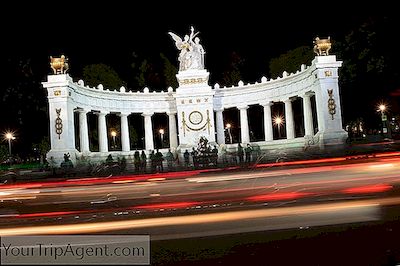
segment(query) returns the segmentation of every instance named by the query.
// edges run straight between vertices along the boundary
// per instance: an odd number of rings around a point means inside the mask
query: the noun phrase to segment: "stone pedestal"
[[[332,55],[328,56],[318,56],[314,59],[313,63],[316,67],[315,73],[317,80],[315,87],[315,92],[318,123],[319,146],[343,144],[346,140],[347,136],[347,132],[343,129],[339,88],[338,83],[338,69],[342,64],[342,62],[336,60],[336,56]]]
[[[49,116],[51,148],[47,155],[47,160],[57,167],[64,161],[64,154],[70,153],[70,159],[75,166],[76,160],[76,153],[78,153],[75,147],[74,116],[74,110],[75,106],[73,101],[70,96],[71,96],[73,83],[71,77],[67,74],[62,74],[58,75],[48,75],[48,81],[43,83],[44,88],[47,88],[49,104]]]
[[[214,112],[213,103],[213,97],[214,93],[208,83],[209,73],[205,70],[188,70],[184,71],[181,71],[176,75],[179,83],[175,96],[176,102],[178,122],[179,141],[180,145],[177,149],[183,152],[187,149],[190,151],[192,147],[196,147],[201,137],[206,137],[210,144],[215,144]]]

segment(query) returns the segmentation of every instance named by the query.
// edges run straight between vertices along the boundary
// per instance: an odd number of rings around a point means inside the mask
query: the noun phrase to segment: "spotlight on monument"
[[[111,131],[111,135],[113,139],[113,145],[115,148],[116,144],[116,140],[117,132],[113,130]]]
[[[228,131],[230,142],[231,145],[233,142],[231,131],[231,125],[232,124],[228,123],[226,125],[227,132]]]
[[[159,131],[161,140],[161,148],[163,148],[163,142],[164,138],[163,140],[164,133],[164,129],[160,129]]]
[[[282,116],[278,115],[276,115],[275,117],[274,115],[273,121],[276,126],[277,126],[278,132],[278,138],[280,138],[281,137],[280,128],[282,125],[284,121],[284,118]]]

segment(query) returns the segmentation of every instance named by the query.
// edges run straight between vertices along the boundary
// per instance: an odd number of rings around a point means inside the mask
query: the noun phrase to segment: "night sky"
[[[85,65],[99,63],[104,63],[113,67],[123,80],[130,80],[133,74],[130,66],[133,52],[142,58],[157,59],[162,52],[177,66],[178,52],[171,38],[166,32],[172,31],[182,37],[189,32],[190,26],[194,26],[196,31],[200,31],[199,37],[206,52],[205,63],[210,75],[210,86],[216,82],[229,63],[231,52],[237,52],[244,60],[243,81],[253,83],[260,80],[262,76],[269,77],[268,68],[270,59],[297,47],[305,45],[312,49],[313,38],[317,36],[324,37],[331,36],[332,41],[343,40],[348,33],[370,17],[386,16],[385,10],[391,9],[371,6],[361,12],[356,9],[330,3],[319,6],[306,4],[294,6],[284,2],[273,4],[265,2],[261,8],[259,4],[247,1],[241,5],[221,3],[221,7],[215,7],[213,2],[191,2],[178,4],[164,3],[142,3],[137,7],[135,2],[128,3],[115,1],[111,3],[88,2],[85,6],[72,5],[66,2],[57,2],[53,1],[45,7],[36,6],[36,3],[28,3],[5,10],[0,19],[3,50],[0,57],[1,69],[13,65],[18,67],[17,60],[29,60],[35,83],[31,85],[38,90],[44,90],[39,86],[51,72],[49,65],[49,55],[58,56],[64,53],[69,59],[71,76],[77,81]],[[37,135],[31,141],[37,141],[40,136],[48,134],[46,113],[33,117],[29,124],[25,123],[24,130],[34,127]],[[6,111],[7,119],[0,120],[0,131],[18,127],[16,110]],[[2,98],[8,84],[15,84],[17,76],[7,71],[0,86],[0,95]],[[40,103],[46,102],[45,93],[35,93]],[[370,90],[379,98],[388,97],[388,93],[381,95],[379,90]],[[144,89],[131,87],[127,88],[135,91]],[[7,101],[3,104],[12,106],[13,102]],[[372,103],[368,101],[365,108],[369,108]],[[343,108],[348,114],[352,113],[348,108]],[[335,55],[335,45],[330,52]]]
[[[298,46],[307,45],[311,48],[314,36],[325,37],[329,35],[334,40],[341,37],[369,14],[358,14],[332,7],[325,9],[310,8],[293,14],[285,5],[260,8],[250,2],[247,6],[224,5],[218,8],[204,2],[196,7],[187,6],[186,12],[176,5],[163,4],[163,7],[129,7],[129,4],[102,5],[98,3],[90,7],[57,4],[50,10],[31,10],[16,10],[14,21],[18,21],[19,26],[13,26],[6,18],[2,18],[8,27],[3,27],[3,36],[7,36],[7,41],[2,44],[6,46],[7,54],[26,55],[33,57],[36,66],[40,68],[43,80],[50,71],[47,58],[51,55],[56,56],[63,53],[69,56],[72,76],[80,75],[84,65],[101,62],[111,65],[123,77],[129,75],[132,51],[143,57],[156,57],[161,52],[177,64],[177,51],[167,31],[172,31],[181,36],[188,33],[191,25],[200,33],[199,37],[206,51],[206,66],[211,74],[211,80],[222,71],[233,51],[239,53],[245,61],[246,70],[244,74],[245,82],[253,82],[268,74],[268,64],[270,59]],[[280,10],[278,15],[273,9]]]

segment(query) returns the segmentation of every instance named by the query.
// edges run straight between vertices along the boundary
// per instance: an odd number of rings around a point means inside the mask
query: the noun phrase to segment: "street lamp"
[[[163,141],[164,129],[160,129],[159,131],[161,139],[161,148],[163,148]]]
[[[111,135],[113,139],[113,146],[115,149],[116,145],[116,138],[117,132],[113,130],[111,131]]]
[[[382,104],[380,104],[379,107],[379,111],[381,111],[383,113],[386,109],[386,105]]]
[[[11,149],[11,140],[15,140],[15,137],[12,132],[6,132],[4,136],[7,141],[8,141],[9,149],[9,155],[11,161],[11,154],[12,156]]]
[[[281,137],[280,128],[284,121],[283,117],[279,115],[276,115],[273,119],[274,123],[277,127],[278,131],[278,140]]]
[[[231,131],[231,125],[232,124],[228,123],[226,124],[226,128],[228,131],[229,136],[230,140],[230,144],[232,144],[233,143]]]
[[[381,102],[378,106],[378,110],[376,111],[381,113],[382,129],[382,133],[384,134],[388,134],[387,121],[387,114],[386,116],[385,112],[387,109],[387,108],[386,104],[382,103]]]

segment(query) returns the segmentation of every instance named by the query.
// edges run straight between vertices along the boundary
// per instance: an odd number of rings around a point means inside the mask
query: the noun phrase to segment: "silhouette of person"
[[[243,158],[244,160],[243,156],[244,158],[244,153],[243,148],[239,142],[238,145],[238,151],[237,149],[239,159],[239,163],[243,163]]]
[[[184,155],[184,159],[185,167],[189,167],[189,161],[190,155],[187,149],[186,148]]]

